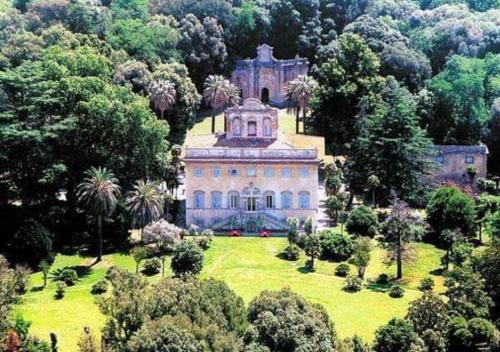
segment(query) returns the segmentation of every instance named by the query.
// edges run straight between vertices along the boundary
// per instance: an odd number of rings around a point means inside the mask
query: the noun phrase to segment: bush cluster
[[[353,235],[360,236],[364,236],[373,237],[377,233],[378,225],[378,220],[376,214],[368,207],[363,205],[351,211],[347,219],[346,228],[349,233]]]
[[[148,259],[144,262],[143,269],[144,274],[151,276],[159,273],[162,265],[160,260],[157,258],[150,258],[152,259]]]
[[[404,295],[404,289],[398,284],[396,284],[391,287],[389,292],[389,296],[393,298],[402,298]]]
[[[107,279],[101,279],[94,284],[91,289],[91,293],[95,295],[100,294],[107,292],[109,284],[108,285],[108,281],[105,280]]]
[[[346,234],[335,233],[333,230],[323,230],[320,234],[322,253],[322,257],[326,259],[330,259],[338,261],[343,261],[348,259],[352,254],[354,250],[354,242],[350,236]]]
[[[358,276],[353,275],[349,276],[348,276],[345,282],[344,286],[344,290],[350,292],[357,292],[361,290],[362,288],[363,281]]]
[[[350,267],[349,265],[345,263],[342,263],[338,265],[335,270],[335,275],[341,277],[346,277],[349,275],[350,271]]]
[[[293,261],[295,261],[299,259],[300,255],[300,249],[296,244],[292,244],[288,246],[287,246],[283,252],[283,257],[288,260]]]

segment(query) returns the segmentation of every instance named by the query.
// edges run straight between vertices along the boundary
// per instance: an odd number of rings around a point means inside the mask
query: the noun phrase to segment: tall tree
[[[317,86],[317,82],[311,77],[306,75],[300,75],[295,79],[287,83],[286,92],[287,100],[289,104],[295,107],[296,117],[296,133],[299,134],[299,111],[302,110],[303,116],[303,132],[306,133],[307,132],[306,125],[306,117],[310,99],[312,95],[313,91]]]
[[[161,114],[161,119],[163,119],[164,112],[175,104],[177,94],[175,89],[175,85],[171,82],[163,80],[159,80],[151,83],[149,88],[150,92],[150,97],[154,104],[156,110],[159,110]]]
[[[118,202],[118,197],[120,194],[120,188],[117,180],[112,172],[100,167],[96,168],[93,167],[84,173],[88,176],[84,180],[78,187],[78,197],[80,204],[96,217],[99,246],[99,249],[97,261],[101,261],[103,252],[102,229],[102,225],[103,219],[112,215]]]
[[[351,190],[357,193],[365,192],[369,177],[376,174],[381,184],[388,186],[378,191],[384,197],[378,201],[387,200],[392,189],[398,197],[408,201],[418,201],[423,189],[421,180],[432,170],[432,165],[429,160],[432,152],[429,139],[425,137],[424,131],[418,124],[415,103],[412,96],[406,89],[401,87],[392,77],[388,77],[382,90],[380,99],[376,104],[373,112],[358,124],[361,132],[358,138],[354,141],[352,151],[347,161],[346,176]]]
[[[157,183],[147,180],[138,180],[134,186],[133,189],[128,195],[126,202],[128,210],[132,217],[134,225],[140,226],[141,232],[141,242],[142,240],[144,227],[159,219],[161,217],[163,209],[163,197],[159,191]]]
[[[215,120],[217,111],[225,107],[230,104],[236,104],[234,103],[240,99],[237,98],[237,89],[227,80],[223,77],[219,75],[211,75],[206,78],[203,96],[207,104],[211,106],[213,110],[211,128],[212,133],[216,132],[215,131]],[[226,130],[226,124],[224,121],[224,130]]]
[[[312,114],[311,119],[311,124],[315,131],[326,137],[327,143],[333,145],[335,152],[344,153],[348,150],[348,145],[358,136],[357,123],[361,111],[365,114],[366,106],[361,106],[361,101],[368,102],[373,97],[382,81],[378,75],[380,63],[377,57],[360,37],[354,34],[349,33],[341,35],[338,42],[339,47],[338,52],[335,56],[324,63],[319,69],[317,78],[319,86],[314,91],[311,101]]]

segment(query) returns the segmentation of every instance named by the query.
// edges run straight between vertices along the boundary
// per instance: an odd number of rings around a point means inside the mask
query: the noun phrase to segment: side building
[[[265,44],[261,44],[257,49],[257,57],[254,59],[238,60],[231,77],[231,82],[239,87],[243,99],[252,98],[258,98],[265,104],[277,107],[286,107],[286,86],[288,82],[296,78],[300,75],[307,75],[309,68],[309,63],[307,59],[297,57],[293,59],[279,60],[273,57],[273,48]]]
[[[195,224],[203,228],[211,228],[215,230],[239,229],[249,232],[255,232],[262,229],[278,231],[288,230],[287,217],[297,217],[302,220],[311,217],[315,223],[318,205],[318,148],[310,148],[296,147],[279,131],[277,110],[261,103],[258,99],[251,98],[245,100],[242,105],[225,110],[227,132],[209,135],[191,136],[186,142],[184,151],[186,198],[186,225]]]

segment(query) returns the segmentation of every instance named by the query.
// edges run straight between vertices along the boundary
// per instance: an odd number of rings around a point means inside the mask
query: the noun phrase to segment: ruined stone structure
[[[225,119],[229,130],[225,133],[196,136],[189,136],[185,143],[184,156],[186,180],[186,225],[195,224],[203,228],[211,228],[215,230],[239,229],[250,232],[265,230],[285,231],[289,227],[285,218],[294,217],[304,220],[309,217],[316,221],[318,201],[318,148],[296,146],[279,131],[277,110],[261,103],[258,99],[251,98],[245,100],[242,105],[230,108],[225,111]],[[306,141],[306,145],[314,145]]]
[[[300,75],[307,75],[310,63],[304,58],[299,58],[284,60],[279,60],[273,57],[273,48],[263,43],[257,49],[257,57],[253,59],[240,60],[236,62],[236,66],[231,77],[231,82],[237,85],[241,90],[242,99],[253,98],[259,98],[263,103],[278,107],[283,107],[286,105],[285,92],[286,84]]]
[[[485,144],[471,146],[457,145],[435,145],[436,150],[434,160],[438,167],[432,175],[432,183],[439,184],[447,182],[453,182],[464,185],[473,185],[478,178],[482,177],[486,177],[487,171],[487,163],[488,149]]]

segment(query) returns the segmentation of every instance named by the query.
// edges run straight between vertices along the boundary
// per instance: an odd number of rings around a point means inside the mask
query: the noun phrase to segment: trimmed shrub
[[[362,288],[363,281],[358,276],[353,275],[349,276],[348,276],[345,282],[343,290],[350,292],[357,292],[361,290]]]
[[[115,276],[116,272],[120,270],[118,266],[112,265],[114,266],[109,267],[106,272],[105,277],[105,279],[111,281],[114,276]]]
[[[102,279],[98,281],[92,286],[91,293],[95,295],[100,294],[107,292],[108,288],[108,281],[104,280],[106,279]]]
[[[391,287],[389,292],[389,296],[393,298],[402,298],[404,295],[404,289],[398,284],[396,284]]]
[[[389,284],[390,280],[389,276],[385,273],[381,273],[378,277],[376,282],[381,285],[385,285]]]
[[[432,291],[435,285],[434,281],[431,277],[427,277],[422,279],[419,286],[419,290],[424,292],[428,291]]]
[[[349,275],[350,271],[350,267],[349,265],[345,263],[340,263],[335,269],[335,275],[341,277],[346,277]]]
[[[293,244],[287,246],[283,252],[283,257],[288,260],[293,261],[295,261],[299,259],[300,255],[300,249],[297,245]]]
[[[378,220],[376,214],[368,207],[363,205],[351,211],[348,217],[346,225],[346,229],[350,234],[358,236],[365,236],[372,237],[376,234],[378,226]]]
[[[322,256],[323,258],[330,259],[338,261],[343,261],[348,259],[352,254],[354,250],[354,242],[350,236],[346,234],[342,234],[336,233],[332,230],[324,230],[319,233],[320,239],[321,240]]]
[[[182,276],[186,274],[197,274],[202,271],[204,255],[202,250],[194,241],[186,240],[176,246],[172,257],[171,266],[172,270],[176,276]]]
[[[54,297],[57,299],[61,299],[64,297],[66,288],[67,286],[64,282],[60,281],[56,283],[56,289]]]
[[[78,276],[76,271],[72,269],[68,268],[64,268],[58,275],[57,279],[60,281],[64,282],[67,286],[71,286],[75,285],[76,281],[78,280]]]
[[[145,261],[143,267],[143,271],[146,275],[151,276],[159,273],[161,269],[162,264],[160,260],[157,258],[152,258]]]
[[[203,250],[207,250],[210,247],[213,240],[213,236],[209,236],[201,235],[203,236],[196,237],[195,240],[199,247],[203,249]]]

